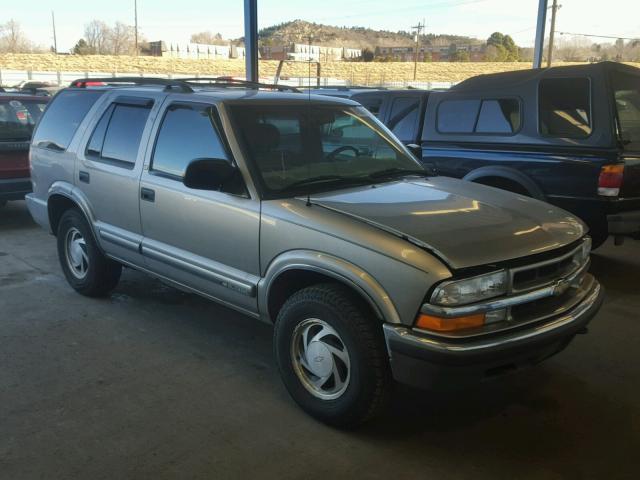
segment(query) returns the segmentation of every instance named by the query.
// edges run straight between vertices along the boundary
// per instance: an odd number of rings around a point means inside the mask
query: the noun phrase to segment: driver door
[[[173,281],[251,314],[257,313],[256,289],[259,278],[259,200],[252,198],[246,193],[189,189],[182,182],[188,163],[199,158],[218,158],[232,160],[221,130],[217,111],[213,105],[190,102],[174,101],[167,106],[161,121],[156,127],[154,148],[148,154],[141,179],[140,206],[143,235],[142,251],[148,269]]]

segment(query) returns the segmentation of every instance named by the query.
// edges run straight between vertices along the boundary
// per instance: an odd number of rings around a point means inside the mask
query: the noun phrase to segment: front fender
[[[265,275],[258,284],[258,297],[259,309],[265,317],[269,317],[268,308],[268,301],[271,287],[276,279],[283,273],[294,269],[311,271],[325,275],[352,286],[358,290],[383,321],[397,324],[401,323],[399,314],[390,297],[384,289],[374,278],[361,268],[343,259],[320,252],[307,250],[293,250],[284,253],[275,258],[270,264]]]

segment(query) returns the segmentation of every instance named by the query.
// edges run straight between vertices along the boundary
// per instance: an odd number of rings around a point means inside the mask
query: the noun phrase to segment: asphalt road
[[[354,433],[335,430],[311,420],[291,401],[279,379],[271,353],[271,327],[195,296],[175,290],[129,269],[109,299],[95,300],[76,295],[67,285],[58,266],[54,238],[33,225],[23,202],[16,202],[0,212],[0,479],[28,479],[301,478],[500,479],[640,479],[640,242],[627,242],[622,248],[608,244],[593,256],[593,270],[607,289],[606,304],[586,335],[580,335],[566,351],[533,369],[458,393],[437,395],[399,387],[388,415]]]

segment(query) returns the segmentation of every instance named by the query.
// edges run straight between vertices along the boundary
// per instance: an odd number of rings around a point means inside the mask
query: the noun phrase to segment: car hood
[[[455,269],[496,263],[548,251],[570,244],[583,236],[586,230],[580,221],[567,212],[545,203],[530,198],[489,187],[444,177],[437,177],[432,179],[410,179],[360,188],[317,194],[310,198],[311,203],[352,217],[394,234],[431,251]]]

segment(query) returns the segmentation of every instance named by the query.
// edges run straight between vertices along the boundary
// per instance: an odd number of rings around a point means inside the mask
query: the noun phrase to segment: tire
[[[0,209],[5,207],[7,204],[8,203],[7,200],[0,200]]]
[[[75,209],[69,209],[62,215],[57,232],[57,244],[59,260],[65,276],[69,284],[80,294],[91,297],[99,297],[108,294],[118,283],[122,270],[122,266],[116,262],[104,256],[100,251],[96,243],[91,230],[83,214]]]
[[[280,374],[289,393],[302,409],[320,421],[341,428],[353,428],[373,418],[384,410],[390,397],[393,384],[387,352],[380,324],[372,315],[367,305],[349,289],[339,284],[320,284],[299,290],[288,299],[280,311],[276,320],[274,338],[274,351]]]
[[[593,229],[588,233],[591,237],[592,241],[592,251],[602,246],[607,240],[609,235],[607,229]]]

